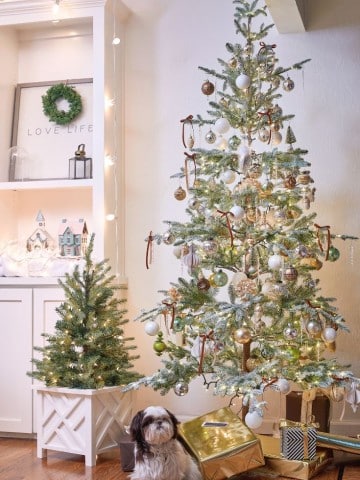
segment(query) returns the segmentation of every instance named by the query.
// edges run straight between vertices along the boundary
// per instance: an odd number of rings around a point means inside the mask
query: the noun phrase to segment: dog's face
[[[135,441],[140,445],[148,444],[149,445],[160,445],[167,442],[171,439],[177,437],[177,426],[178,422],[175,416],[165,408],[158,406],[151,406],[138,412],[132,420],[130,427],[130,432],[133,439]]]

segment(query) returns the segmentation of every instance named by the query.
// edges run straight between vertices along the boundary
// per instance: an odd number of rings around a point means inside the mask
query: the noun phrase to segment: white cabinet
[[[35,430],[36,421],[33,406],[32,378],[26,374],[32,369],[31,359],[35,354],[32,346],[44,346],[44,339],[41,334],[45,332],[52,333],[58,316],[55,310],[64,298],[63,289],[56,285],[43,285],[33,286],[20,285],[18,286],[0,288],[0,321],[1,325],[0,346],[0,380],[1,384],[0,407],[0,432],[32,434]]]
[[[0,131],[0,215],[2,219],[0,230],[1,246],[18,241],[21,246],[37,227],[36,218],[39,209],[46,219],[46,229],[57,242],[59,226],[63,218],[74,220],[85,219],[90,233],[95,233],[94,253],[99,260],[107,258],[120,282],[122,282],[124,258],[122,239],[118,232],[123,232],[124,206],[123,197],[122,138],[123,131],[122,116],[123,107],[122,96],[123,23],[127,15],[127,10],[120,0],[61,0],[58,15],[52,13],[55,2],[39,0],[9,0],[0,3],[0,64],[1,74],[0,97],[2,116]],[[83,108],[86,113],[86,125],[81,125],[81,116],[65,126],[57,125],[40,113],[42,123],[30,113],[42,105],[41,93],[32,93],[30,107],[25,101],[25,97],[13,116],[14,99],[16,86],[81,79],[90,79],[92,83],[91,98],[83,97]],[[83,144],[85,129],[88,140],[91,129],[90,142],[86,141],[86,156],[93,158],[92,179],[69,179],[58,171],[68,172],[68,159],[73,157],[78,145]],[[17,150],[17,157],[27,172],[22,181],[9,181],[9,154],[10,144],[23,152],[24,146],[16,144],[20,137],[26,147],[30,137],[37,137],[40,153],[35,155],[32,151],[22,155]],[[21,122],[23,132],[21,137],[14,133]],[[105,220],[107,214],[114,214],[115,219],[112,223]],[[112,45],[114,36],[120,37],[120,45]],[[45,170],[49,173],[43,178],[38,179],[39,173]],[[63,162],[62,169],[50,164],[55,162]],[[66,102],[57,108],[68,110]],[[59,145],[54,140],[60,136],[62,140]],[[105,161],[106,156],[112,160],[108,166]],[[59,161],[58,154],[60,148],[63,152]]]

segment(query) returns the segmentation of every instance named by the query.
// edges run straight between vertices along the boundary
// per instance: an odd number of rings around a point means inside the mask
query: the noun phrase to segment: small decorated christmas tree
[[[34,370],[28,374],[49,386],[88,389],[96,389],[106,386],[117,386],[124,385],[139,378],[138,374],[132,370],[133,366],[132,361],[139,357],[129,354],[136,347],[129,344],[133,339],[124,337],[123,326],[129,321],[123,318],[126,312],[122,306],[125,301],[116,295],[117,291],[120,287],[114,285],[115,276],[109,273],[111,268],[105,260],[94,264],[91,257],[93,251],[94,235],[92,235],[85,255],[83,268],[78,265],[72,274],[66,274],[65,280],[58,280],[65,293],[65,300],[56,310],[60,317],[56,324],[54,334],[43,333],[46,343],[44,347],[35,347],[35,350],[41,353],[41,359],[33,358]]]
[[[266,44],[264,40],[272,26],[261,23],[268,10],[257,1],[235,0],[235,32],[242,37],[242,43],[226,44],[227,60],[219,59],[221,71],[200,67],[205,75],[201,90],[208,100],[206,119],[201,115],[189,115],[182,120],[182,142],[186,150],[183,165],[173,177],[186,184],[175,191],[175,198],[180,201],[187,199],[188,222],[166,221],[166,233],[151,233],[147,239],[147,267],[149,267],[153,245],[163,243],[172,246],[187,275],[172,283],[163,293],[163,299],[151,310],[142,312],[138,319],[145,322],[145,332],[158,336],[153,345],[156,355],[162,355],[163,367],[131,386],[148,385],[164,394],[173,389],[177,395],[186,395],[191,381],[201,375],[207,389],[211,387],[215,395],[238,398],[246,413],[245,419],[249,427],[256,428],[262,423],[264,389],[271,388],[286,395],[294,384],[305,390],[328,389],[329,396],[343,395],[360,382],[347,367],[333,357],[337,335],[347,332],[345,321],[334,304],[335,300],[322,294],[316,273],[325,263],[329,266],[341,256],[335,241],[354,237],[334,233],[330,227],[316,224],[316,212],[311,211],[315,193],[305,149],[296,146],[296,136],[293,130],[293,115],[284,112],[281,106],[281,91],[292,92],[295,84],[291,77],[293,71],[301,70],[308,59],[287,67],[279,66],[275,44]],[[194,125],[198,127],[200,139],[196,137]]]

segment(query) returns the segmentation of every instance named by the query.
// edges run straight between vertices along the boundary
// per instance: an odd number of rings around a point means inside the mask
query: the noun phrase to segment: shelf
[[[84,188],[89,188],[93,187],[93,179],[80,179],[76,180],[62,179],[52,179],[50,180],[44,180],[24,181],[4,182],[0,182],[0,191],[9,190],[32,190],[55,189],[61,189]]]

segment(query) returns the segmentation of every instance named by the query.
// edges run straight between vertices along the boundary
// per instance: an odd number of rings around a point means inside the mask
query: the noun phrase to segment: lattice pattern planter
[[[83,455],[87,466],[96,466],[96,455],[118,446],[119,441],[132,417],[132,410],[133,392],[123,393],[120,387],[106,387],[102,389],[77,389],[42,387],[36,386],[37,418],[37,457],[42,458],[47,457],[47,450],[53,450]]]

